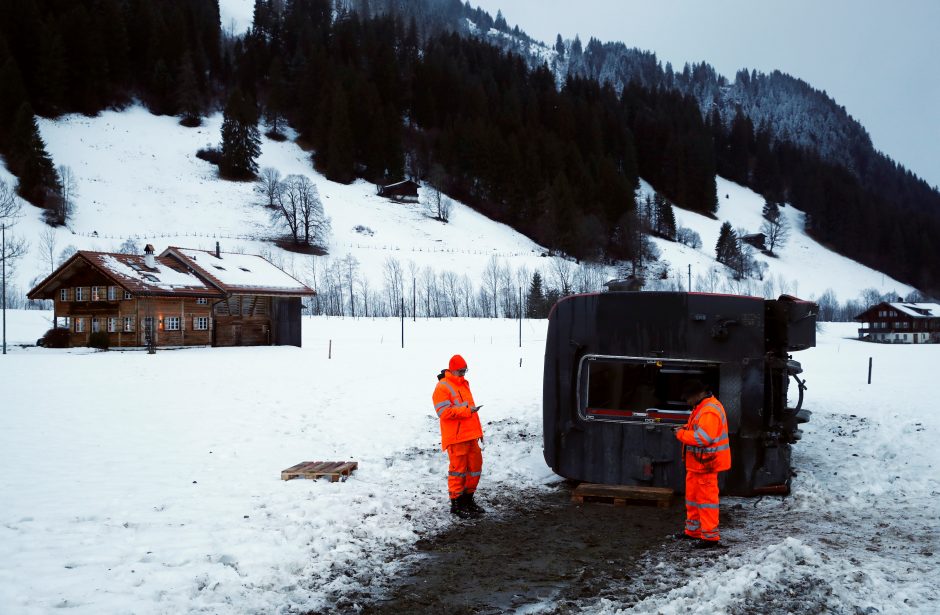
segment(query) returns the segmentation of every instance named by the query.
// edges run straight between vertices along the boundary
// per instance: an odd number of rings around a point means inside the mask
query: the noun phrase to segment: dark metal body
[[[723,493],[742,495],[785,492],[789,489],[791,444],[799,438],[798,424],[808,419],[808,412],[802,409],[802,383],[797,407],[787,407],[788,382],[802,370],[787,353],[815,346],[816,304],[785,296],[775,300],[741,296],[664,292],[611,292],[567,297],[556,304],[549,318],[543,385],[544,456],[549,466],[562,477],[595,483],[661,486],[683,491],[685,470],[673,428],[686,422],[689,410],[678,393],[684,380],[695,377],[707,383],[726,408],[732,452],[732,470],[719,475]]]

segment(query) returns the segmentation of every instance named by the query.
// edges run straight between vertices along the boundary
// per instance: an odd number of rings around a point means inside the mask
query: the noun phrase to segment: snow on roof
[[[179,248],[168,248],[190,261],[191,265],[215,279],[228,290],[264,290],[282,293],[313,294],[312,290],[262,257],[253,255],[222,252],[218,259],[213,251]]]
[[[191,273],[179,270],[171,266],[172,261],[154,258],[154,268],[147,267],[143,257],[133,255],[102,253],[83,253],[100,266],[119,278],[151,291],[156,290],[170,291],[181,290],[208,291],[209,289],[204,282]]]
[[[915,318],[932,318],[930,317],[940,318],[940,304],[934,303],[889,303],[890,306],[899,311]]]

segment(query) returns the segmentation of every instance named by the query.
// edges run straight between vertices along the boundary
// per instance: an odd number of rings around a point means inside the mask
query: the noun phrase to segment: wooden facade
[[[378,195],[399,202],[418,202],[419,198],[418,194],[419,184],[411,179],[383,186],[378,190]]]
[[[870,308],[854,318],[863,324],[858,330],[859,339],[883,343],[940,343],[940,305],[928,303],[883,302]]]
[[[90,252],[79,252],[29,293],[31,299],[53,299],[56,326],[69,328],[69,346],[89,346],[94,333],[102,332],[107,334],[110,347],[140,347],[149,345],[151,335],[157,347],[204,346],[300,345],[300,296],[313,293],[309,289],[272,291],[246,288],[231,291],[209,275],[200,275],[197,266],[186,263],[183,255],[154,257],[151,251],[146,257]],[[165,282],[166,277],[178,284],[174,285]]]

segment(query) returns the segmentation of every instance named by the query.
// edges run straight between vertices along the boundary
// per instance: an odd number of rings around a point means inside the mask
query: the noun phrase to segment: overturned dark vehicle
[[[685,470],[673,428],[686,422],[691,411],[679,394],[685,380],[695,378],[705,382],[727,411],[732,455],[732,469],[719,475],[721,492],[733,495],[788,494],[791,475],[791,445],[801,438],[798,425],[807,421],[810,413],[802,408],[804,385],[800,379],[801,367],[788,353],[814,347],[817,304],[784,295],[774,300],[746,296],[669,292],[612,292],[568,297],[558,302],[549,317],[543,386],[544,456],[549,466],[562,477],[592,483],[667,487],[683,492]],[[788,406],[788,392],[792,378],[794,389]]]

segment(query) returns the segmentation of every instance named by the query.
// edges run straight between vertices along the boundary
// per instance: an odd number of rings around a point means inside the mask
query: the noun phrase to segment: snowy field
[[[541,434],[541,373],[546,321],[524,321],[520,348],[516,321],[458,319],[405,321],[405,349],[398,320],[305,318],[303,348],[194,349],[145,353],[12,347],[0,370],[0,501],[0,613],[37,614],[68,607],[72,613],[294,613],[321,607],[395,575],[417,540],[452,524],[445,505],[446,456],[440,453],[437,422],[429,402],[436,374],[454,351],[467,357],[475,398],[482,403],[486,445],[481,497],[547,487],[557,480],[543,463],[540,440],[515,438],[523,430]],[[675,544],[650,551],[633,581],[647,585],[641,602],[586,601],[583,612],[628,613],[929,613],[938,612],[940,497],[940,420],[924,387],[940,370],[940,346],[878,346],[852,340],[853,326],[824,325],[817,349],[799,353],[809,385],[806,405],[815,412],[795,453],[794,494],[789,498],[725,499],[722,505],[734,520],[722,532],[730,547],[713,562],[677,556]],[[279,471],[302,460],[357,459],[361,467],[345,483],[279,479]],[[31,343],[46,328],[46,312],[10,312],[10,342]],[[873,384],[866,385],[868,356],[874,359]]]

